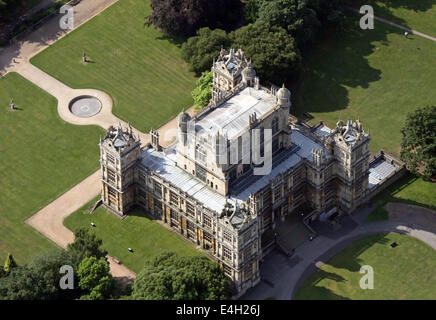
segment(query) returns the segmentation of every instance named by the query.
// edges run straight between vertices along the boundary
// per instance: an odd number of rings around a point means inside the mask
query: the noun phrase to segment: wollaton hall
[[[293,238],[315,235],[309,224],[317,219],[326,220],[339,214],[349,214],[392,181],[404,168],[403,164],[382,152],[372,158],[369,148],[370,137],[359,120],[338,121],[335,128],[331,129],[321,123],[313,127],[290,116],[291,92],[283,86],[267,88],[261,85],[254,69],[242,50],[222,50],[212,67],[213,73],[212,99],[207,107],[193,117],[185,112],[178,114],[178,140],[166,149],[159,146],[159,135],[152,131],[152,142],[143,148],[131,128],[111,127],[101,141],[102,203],[108,210],[124,218],[133,206],[140,206],[149,214],[162,221],[175,232],[180,234],[218,262],[232,281],[234,297],[238,297],[260,281],[259,264],[276,245],[284,252],[293,250]],[[241,136],[252,138],[254,129],[259,129],[259,152],[262,157],[271,159],[271,169],[268,174],[258,175],[253,173],[260,165],[243,158],[252,159],[253,149],[245,152],[232,151],[232,146],[240,146]],[[263,133],[269,129],[268,140]]]

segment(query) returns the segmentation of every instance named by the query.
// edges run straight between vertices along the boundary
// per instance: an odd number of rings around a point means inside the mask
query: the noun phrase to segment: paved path
[[[420,36],[425,38],[436,42],[436,38],[418,31],[401,25],[388,20],[374,15],[373,18],[383,23],[388,24],[395,27],[416,35]],[[352,7],[346,6],[344,6],[346,9],[359,13],[359,10]]]
[[[434,225],[423,227],[417,223],[423,221],[419,214],[423,212],[414,211],[414,207],[408,207],[405,209],[403,204],[402,210],[408,213],[402,213],[400,217],[396,213],[391,213],[392,219],[397,220],[401,218],[403,221],[394,221],[364,222],[359,224],[353,229],[341,235],[341,230],[337,231],[337,237],[329,237],[321,235],[317,237],[311,242],[308,241],[296,249],[293,257],[288,258],[277,252],[272,252],[265,260],[261,267],[261,273],[264,280],[256,287],[251,289],[247,294],[243,296],[243,299],[264,299],[270,297],[282,300],[288,300],[293,298],[297,290],[308,276],[318,269],[316,267],[323,264],[350,244],[359,239],[368,235],[393,232],[406,234],[416,238],[424,242],[432,247],[436,250],[436,229]],[[434,221],[436,218],[436,213],[433,212],[433,216],[429,217]],[[356,223],[355,219],[346,217],[346,219],[351,219]]]
[[[56,41],[68,34],[71,30],[62,30],[59,25],[60,14],[47,21],[40,27],[37,30],[24,35],[22,39],[18,40],[17,42],[6,47],[0,47],[0,76],[14,70],[16,66],[25,61],[29,61],[32,57]],[[99,13],[119,0],[83,0],[74,7],[74,23],[76,28],[92,18]]]
[[[127,124],[112,114],[112,99],[107,93],[92,89],[72,89],[56,79],[34,66],[29,61],[33,56],[67,34],[69,32],[59,29],[58,17],[52,19],[36,31],[28,34],[25,38],[14,44],[0,50],[0,75],[10,72],[16,72],[58,99],[58,115],[65,121],[77,125],[97,125],[105,129],[120,124],[126,126]],[[75,239],[73,233],[63,225],[63,220],[68,216],[96,197],[101,192],[100,169],[25,221],[27,223],[60,246],[65,247]],[[94,96],[102,102],[102,108],[98,114],[88,118],[81,118],[72,114],[69,109],[69,104],[72,99],[80,95]],[[75,8],[75,22],[76,28],[118,0],[83,0]],[[177,135],[176,120],[174,119],[158,129],[161,146],[166,147],[174,142]],[[108,256],[111,273],[114,277],[129,279],[135,278],[135,273],[122,265],[115,263],[112,257]],[[143,146],[150,141],[149,135],[133,129],[134,133],[139,137]],[[188,111],[192,116],[194,112],[192,107]]]
[[[28,224],[35,228],[45,236],[64,248],[75,239],[72,232],[63,225],[63,221],[70,213],[74,212],[97,196],[100,192],[100,170],[99,170],[65,193],[25,221]]]
[[[58,113],[62,119],[72,124],[81,125],[95,124],[107,129],[110,125],[127,124],[112,114],[112,100],[109,95],[98,90],[86,89],[73,89],[69,87],[32,65],[29,61],[36,54],[64,36],[70,31],[61,30],[59,26],[59,15],[51,19],[37,30],[26,35],[19,41],[5,48],[0,48],[0,76],[10,72],[17,72],[33,83],[57,98],[58,102]],[[63,220],[70,214],[74,212],[97,196],[100,192],[100,171],[97,171],[86,179],[67,192],[25,221],[27,223],[60,246],[64,248],[75,239],[73,233],[63,225]],[[89,118],[80,118],[73,115],[69,110],[69,103],[75,96],[88,95],[97,97],[102,103],[102,109],[96,116]],[[76,28],[90,19],[118,0],[82,0],[75,8],[74,20]],[[135,273],[122,265],[115,263],[112,257],[108,256],[112,276],[127,279],[135,278]],[[144,144],[149,141],[149,137],[138,130],[134,130]]]

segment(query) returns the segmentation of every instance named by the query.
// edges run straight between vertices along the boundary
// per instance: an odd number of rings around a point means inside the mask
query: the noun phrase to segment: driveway
[[[428,224],[424,227],[418,224],[429,219],[434,222],[436,218],[436,213],[430,210],[402,204],[394,204],[395,211],[391,205],[390,221],[364,222],[364,217],[371,211],[371,207],[362,208],[351,217],[345,216],[340,221],[345,227],[330,233],[321,234],[312,241],[308,241],[296,249],[294,255],[288,258],[277,251],[274,251],[266,257],[265,261],[261,266],[261,283],[247,292],[241,299],[265,299],[271,297],[281,300],[287,300],[292,299],[304,280],[320,266],[353,242],[363,237],[373,234],[396,232],[417,238],[436,250],[436,229],[434,224]],[[400,207],[401,213],[396,212]],[[426,215],[425,219],[421,215]]]

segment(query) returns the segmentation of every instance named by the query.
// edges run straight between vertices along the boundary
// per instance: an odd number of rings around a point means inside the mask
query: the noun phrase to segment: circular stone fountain
[[[92,117],[93,116],[100,112],[102,105],[99,99],[91,96],[80,96],[75,98],[70,102],[69,107],[71,113],[79,117],[84,118]]]

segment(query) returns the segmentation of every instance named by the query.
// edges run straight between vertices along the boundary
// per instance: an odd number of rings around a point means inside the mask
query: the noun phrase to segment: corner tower
[[[337,124],[335,130],[333,131],[334,147],[333,153],[337,161],[337,174],[341,181],[339,190],[338,197],[343,207],[346,211],[351,211],[361,198],[365,196],[365,192],[368,188],[369,166],[370,153],[369,146],[370,139],[369,134],[364,132],[362,123],[358,120],[353,122],[349,119],[346,124],[340,120]]]
[[[102,178],[101,176],[102,186],[102,197],[103,205],[110,211],[118,215],[123,217],[127,212],[136,202],[136,184],[137,178],[136,165],[140,158],[140,142],[138,138],[134,136],[132,129],[130,125],[124,130],[120,124],[116,129],[112,126],[108,129],[105,138],[100,140],[100,148],[101,154],[100,159]]]

